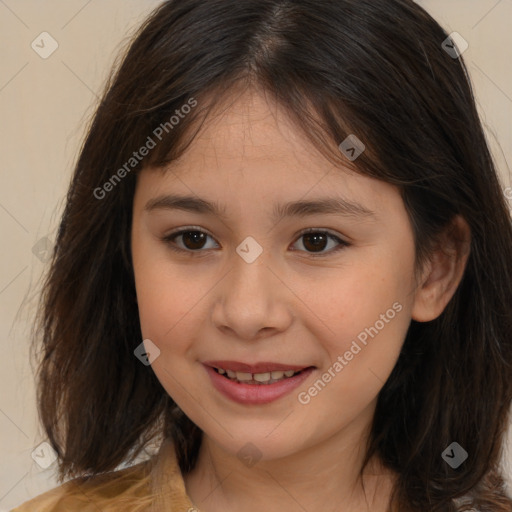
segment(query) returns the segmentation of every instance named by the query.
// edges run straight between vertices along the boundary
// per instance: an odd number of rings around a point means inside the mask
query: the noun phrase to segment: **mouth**
[[[260,363],[252,365],[231,361],[208,361],[203,364],[211,378],[215,388],[229,398],[237,402],[247,404],[263,404],[273,401],[290,392],[308,378],[316,367],[310,366],[285,365],[278,363]]]
[[[237,381],[241,383],[256,385],[266,385],[281,381],[292,377],[302,372],[303,370],[296,371],[292,370],[280,371],[280,370],[269,372],[255,373],[241,372],[237,372],[227,369],[212,367],[219,374],[231,380]]]
[[[215,389],[227,398],[242,405],[262,405],[267,404],[287,395],[306,381],[316,368],[315,366],[302,366],[286,365],[275,363],[261,363],[253,365],[231,361],[209,361],[202,364],[208,374]]]
[[[278,363],[268,362],[257,363],[252,365],[235,361],[208,361],[203,364],[211,367],[217,373],[228,379],[242,383],[256,385],[261,384],[265,385],[270,384],[291,378],[312,367],[308,366],[287,365]]]

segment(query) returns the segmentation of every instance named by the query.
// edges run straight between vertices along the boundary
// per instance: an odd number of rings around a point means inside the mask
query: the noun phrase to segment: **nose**
[[[264,251],[254,262],[248,263],[235,252],[230,261],[230,270],[215,289],[214,305],[212,315],[213,324],[225,334],[240,340],[254,340],[270,336],[285,331],[294,319],[291,311],[293,294],[284,283],[283,277],[279,275],[279,271],[272,269]]]

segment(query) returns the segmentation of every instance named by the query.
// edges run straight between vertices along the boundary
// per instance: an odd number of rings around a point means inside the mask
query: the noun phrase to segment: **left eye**
[[[305,241],[301,243],[308,253],[313,256],[322,256],[339,250],[350,245],[349,243],[330,233],[325,231],[311,229],[305,232],[301,233],[296,243],[304,238]],[[198,229],[186,229],[167,235],[161,239],[168,244],[172,250],[180,252],[203,252],[202,249],[210,249],[213,247],[205,247],[205,241],[209,238],[214,239],[207,233]],[[335,247],[328,251],[325,251],[330,242],[334,241]],[[181,239],[181,245],[174,240]]]
[[[313,230],[313,229],[302,233],[298,240],[304,239],[307,242],[302,242],[302,244],[309,252],[310,248],[313,251],[312,256],[321,256],[335,252],[349,246],[349,244],[335,235],[325,231]],[[324,252],[322,252],[328,244],[329,240],[334,241],[337,246],[335,245],[334,249]]]

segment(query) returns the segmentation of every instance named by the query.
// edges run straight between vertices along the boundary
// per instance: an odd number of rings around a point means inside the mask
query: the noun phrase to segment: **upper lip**
[[[285,364],[270,362],[262,362],[251,364],[235,361],[217,360],[215,361],[206,361],[202,364],[212,367],[239,372],[252,373],[250,374],[261,373],[265,373],[273,371],[283,371],[290,370],[299,371],[310,367],[310,365],[303,365],[299,366],[295,365]]]

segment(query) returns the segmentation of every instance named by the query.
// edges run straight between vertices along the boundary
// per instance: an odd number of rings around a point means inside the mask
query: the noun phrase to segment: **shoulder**
[[[91,512],[119,510],[120,504],[125,512],[143,510],[150,503],[150,461],[145,461],[133,466],[120,470],[91,477],[81,477],[73,479],[30,500],[11,510],[11,512],[69,512],[78,511]]]

